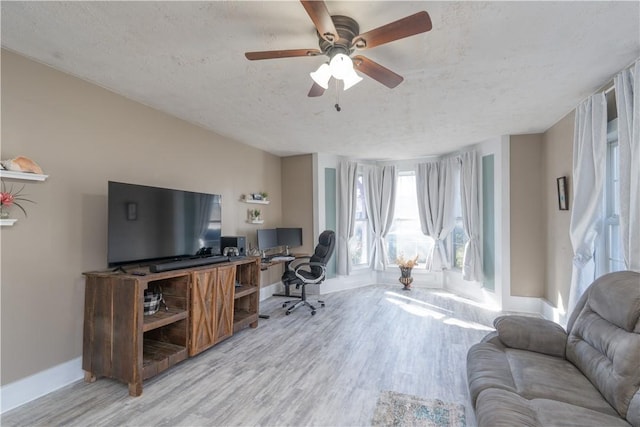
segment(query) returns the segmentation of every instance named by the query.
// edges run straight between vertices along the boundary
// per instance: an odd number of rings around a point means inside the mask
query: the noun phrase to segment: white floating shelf
[[[0,226],[13,226],[17,219],[0,219]]]
[[[264,220],[251,220],[247,222],[250,222],[248,223],[255,224],[263,224],[264,222]]]
[[[4,170],[0,170],[0,178],[7,178],[24,180],[39,181],[43,181],[47,179],[48,175],[37,174],[31,173],[14,171]]]
[[[248,199],[244,199],[244,202],[251,204],[260,204],[267,205],[271,202],[268,200],[258,200]]]

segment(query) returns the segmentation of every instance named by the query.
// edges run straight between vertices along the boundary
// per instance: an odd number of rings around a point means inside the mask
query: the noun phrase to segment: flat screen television
[[[185,191],[109,181],[108,186],[108,263],[110,267],[128,264],[187,258],[205,252],[214,255],[220,255],[221,225],[222,209],[220,195]]]

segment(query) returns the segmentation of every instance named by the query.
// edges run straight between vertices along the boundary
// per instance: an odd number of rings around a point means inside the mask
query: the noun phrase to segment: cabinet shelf
[[[144,339],[143,350],[143,379],[147,379],[152,377],[174,365],[186,359],[188,355],[186,346],[182,346],[166,342],[149,339]]]
[[[47,179],[49,175],[38,174],[23,172],[4,170],[0,170],[0,178],[17,179],[22,180],[39,181],[43,181]]]
[[[234,333],[235,333],[244,328],[251,325],[253,323],[258,321],[258,314],[247,310],[242,309],[238,309],[234,311]]]
[[[152,315],[144,316],[143,323],[143,332],[145,332],[162,327],[180,320],[187,318],[188,312],[184,310],[173,308],[169,308],[166,312],[162,307],[160,310]]]
[[[241,285],[235,287],[234,298],[235,299],[237,299],[257,292],[258,290],[259,289],[255,286],[251,285]]]

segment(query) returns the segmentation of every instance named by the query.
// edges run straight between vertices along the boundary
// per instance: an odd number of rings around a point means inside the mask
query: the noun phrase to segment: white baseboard
[[[8,411],[45,395],[79,380],[83,379],[84,375],[82,368],[82,358],[78,357],[69,361],[8,384],[5,385],[0,388],[0,413],[4,413]]]

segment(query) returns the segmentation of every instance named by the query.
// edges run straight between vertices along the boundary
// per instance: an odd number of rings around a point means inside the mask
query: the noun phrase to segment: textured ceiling
[[[329,12],[357,19],[361,33],[425,9],[433,21],[433,31],[360,52],[406,78],[396,89],[390,89],[367,77],[349,91],[327,90],[321,98],[307,98],[312,82],[308,73],[323,63],[325,56],[249,61],[242,55],[247,51],[318,48],[314,26],[299,1],[274,2],[1,2],[1,46],[228,137],[279,155],[319,152],[373,159],[405,158],[441,154],[494,136],[545,131],[640,55],[640,2],[377,2],[327,2]],[[338,101],[342,111],[333,108]]]

